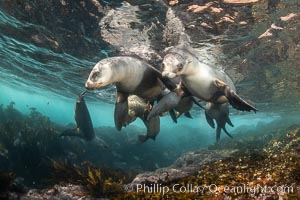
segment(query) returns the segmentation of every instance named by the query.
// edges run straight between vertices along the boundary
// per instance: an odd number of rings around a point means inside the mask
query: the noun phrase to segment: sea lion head
[[[96,89],[107,86],[113,82],[113,71],[112,71],[110,63],[105,60],[102,60],[95,65],[89,75],[88,79],[85,84],[85,88],[91,90]]]
[[[184,73],[185,68],[188,63],[188,61],[185,57],[180,54],[175,52],[171,52],[165,56],[163,61],[162,64],[162,74],[164,77],[173,78],[180,75]]]

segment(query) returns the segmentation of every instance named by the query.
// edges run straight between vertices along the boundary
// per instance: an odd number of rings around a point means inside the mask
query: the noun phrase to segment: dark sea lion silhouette
[[[216,139],[217,143],[220,139],[221,131],[222,128],[226,134],[231,138],[233,138],[231,134],[229,134],[225,127],[226,123],[233,127],[234,126],[231,121],[229,117],[229,112],[228,103],[219,104],[215,104],[208,102],[206,105],[205,115],[208,123],[212,128],[215,128],[215,124],[213,120],[215,120],[217,124],[216,133]]]
[[[76,126],[78,126],[74,129],[68,129],[64,131],[59,135],[63,136],[76,136],[84,139],[88,141],[92,140],[95,138],[95,134],[91,118],[87,107],[84,98],[84,94],[85,94],[87,90],[82,93],[79,96],[76,101],[75,108],[75,112],[74,117],[76,122]]]

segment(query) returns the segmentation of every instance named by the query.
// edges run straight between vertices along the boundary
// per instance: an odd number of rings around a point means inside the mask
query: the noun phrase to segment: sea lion
[[[177,119],[183,114],[188,118],[192,118],[191,114],[190,113],[190,109],[192,108],[193,104],[193,97],[191,96],[186,96],[181,99],[178,104],[175,108],[170,110],[170,114],[174,122],[177,123]]]
[[[139,135],[138,139],[139,139],[140,142],[144,142],[148,140],[150,138],[154,140],[158,134],[160,130],[160,121],[159,116],[154,117],[148,121],[147,116],[150,111],[152,106],[144,100],[141,98],[135,95],[130,95],[128,98],[128,115],[124,120],[123,125],[125,126],[130,123],[136,120],[136,118],[140,118],[143,122],[145,125],[147,129],[147,131],[145,135]]]
[[[105,58],[97,63],[93,68],[85,84],[86,89],[90,90],[94,89],[98,89],[106,86],[111,84],[115,84],[117,93],[114,115],[114,119],[117,130],[121,130],[122,126],[122,120],[125,119],[128,113],[128,103],[127,99],[130,94],[137,95],[147,101],[152,102],[161,94],[162,90],[162,83],[174,88],[174,84],[163,79],[159,70],[156,69],[152,66],[146,62],[139,58],[131,56],[117,56],[115,57]]]
[[[183,89],[183,87],[181,93],[183,93],[182,97],[174,109],[172,109],[170,110],[170,114],[174,122],[177,123],[177,119],[183,114],[188,118],[192,118],[191,113],[190,115],[190,110],[192,107],[194,102],[196,102],[197,103],[193,97],[187,94],[189,93]],[[177,77],[170,79],[175,85],[178,85],[181,81],[180,77]],[[170,90],[167,91],[170,92]]]
[[[215,124],[213,120],[216,120],[217,125],[216,134],[216,141],[218,142],[220,139],[221,129],[223,129],[226,134],[231,138],[233,137],[228,133],[225,126],[227,122],[232,127],[234,126],[231,121],[229,117],[229,112],[228,103],[218,104],[216,104],[208,102],[206,105],[205,115],[208,123],[212,128],[215,128]]]
[[[181,77],[181,83],[192,95],[209,102],[216,103],[220,104],[228,102],[236,109],[244,111],[249,111],[253,110],[255,112],[258,110],[253,106],[248,103],[236,94],[234,85],[232,81],[229,77],[225,72],[218,70],[214,69],[206,64],[202,62],[197,58],[196,54],[192,48],[184,47],[185,46],[181,47],[170,48],[163,60],[162,67],[162,75],[169,78],[173,78],[177,76]],[[178,97],[181,95],[177,93]]]
[[[180,77],[175,77],[171,79],[168,79],[177,87],[172,87],[173,91],[168,88],[165,88],[160,99],[158,99],[159,104],[155,105],[149,114],[147,118],[148,120],[150,119],[154,116],[163,115],[163,113],[169,112],[172,119],[175,123],[177,123],[177,119],[184,113],[185,117],[192,118],[190,111],[194,103],[200,107],[200,108],[205,109],[198,101],[196,101],[194,97],[188,92],[184,86],[180,85],[181,81]]]
[[[82,93],[79,96],[76,101],[75,106],[75,110],[74,117],[76,122],[76,126],[78,126],[74,129],[69,129],[64,131],[59,135],[62,136],[75,136],[80,137],[88,141],[93,140],[95,137],[95,133],[93,127],[92,121],[87,107],[84,98],[84,94],[85,94],[87,90]]]

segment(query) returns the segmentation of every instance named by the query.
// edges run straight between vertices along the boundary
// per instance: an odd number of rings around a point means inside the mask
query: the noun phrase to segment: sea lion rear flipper
[[[221,133],[221,127],[217,125],[216,134],[216,142],[219,142]]]
[[[193,118],[191,114],[189,113],[191,112],[185,112],[184,114],[187,118],[191,118],[192,119]]]
[[[228,132],[225,127],[224,125],[223,129],[226,134],[231,138],[232,138],[234,137],[230,134]]]
[[[122,94],[118,92],[117,93],[117,99],[115,104],[114,117],[115,126],[118,131],[120,131],[121,130],[123,125],[124,125],[124,120],[126,120],[128,113],[128,100],[127,102],[128,95]]]
[[[213,120],[207,113],[208,112],[205,112],[205,116],[208,123],[212,128],[215,128],[215,124]]]
[[[236,94],[229,86],[225,86],[224,91],[225,95],[227,98],[230,104],[236,109],[243,111],[249,111],[249,113],[252,109],[255,113],[257,110],[254,106],[251,105],[243,99]]]
[[[175,112],[174,109],[171,109],[169,112],[170,115],[173,121],[173,122],[177,123],[177,117]]]
[[[203,109],[205,110],[205,109],[193,96],[192,98],[193,102],[198,106]]]
[[[172,91],[163,97],[152,109],[147,118],[147,120],[151,119],[153,117],[157,116],[162,113],[169,111],[177,106],[182,97],[175,92]]]
[[[234,127],[234,126],[229,117],[228,117],[226,122],[232,127]]]

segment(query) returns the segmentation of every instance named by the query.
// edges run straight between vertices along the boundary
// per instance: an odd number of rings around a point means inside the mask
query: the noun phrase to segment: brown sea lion
[[[138,138],[140,142],[144,142],[148,140],[150,138],[154,140],[158,134],[160,130],[160,121],[159,116],[154,117],[148,121],[147,116],[151,109],[152,105],[151,105],[141,98],[135,95],[130,95],[128,98],[128,115],[125,119],[124,124],[126,125],[136,120],[136,118],[140,118],[143,122],[145,125],[147,129],[147,131],[145,135],[139,135],[139,138]]]
[[[152,102],[158,98],[162,91],[162,87],[161,73],[151,65],[139,58],[131,56],[119,56],[115,57],[106,58],[100,61],[95,65],[90,74],[88,79],[85,84],[85,87],[90,90],[93,89],[98,89],[106,86],[112,84],[116,84],[117,95],[114,114],[115,124],[117,130],[121,130],[122,126],[122,120],[125,119],[128,113],[128,103],[127,99],[130,94],[137,95],[147,101]]]
[[[181,77],[181,83],[176,86],[178,87],[164,97],[153,109],[149,114],[148,119],[155,116],[168,106],[168,110],[174,108],[179,102],[185,93],[182,93],[182,87],[184,87],[190,94],[203,100],[217,104],[220,104],[228,102],[236,109],[244,111],[257,111],[257,109],[236,94],[236,90],[232,81],[226,73],[222,71],[214,69],[206,64],[201,62],[191,48],[182,46],[180,47],[176,47],[169,49],[163,60],[163,64],[162,75],[171,79],[177,77]]]

